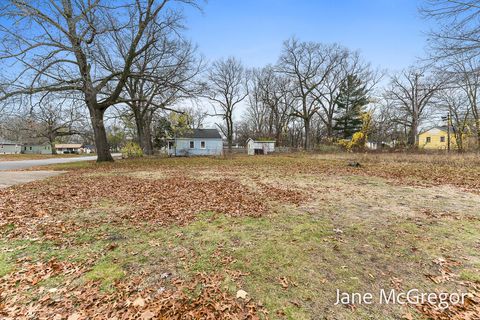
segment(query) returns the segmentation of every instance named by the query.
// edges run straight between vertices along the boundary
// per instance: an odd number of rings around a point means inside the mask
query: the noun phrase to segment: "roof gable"
[[[195,139],[195,138],[202,139],[222,139],[222,137],[218,131],[217,129],[193,129],[181,134],[176,137],[176,138]]]
[[[438,131],[446,133],[448,133],[448,127],[444,126],[436,126],[431,128],[430,128],[420,133],[420,134],[431,133],[438,132]],[[451,127],[451,133],[453,133],[453,129]]]
[[[10,141],[2,138],[0,138],[0,144],[5,145],[19,145],[19,143]]]

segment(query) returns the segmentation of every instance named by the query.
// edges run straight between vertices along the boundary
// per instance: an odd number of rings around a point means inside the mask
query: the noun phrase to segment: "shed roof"
[[[222,139],[222,137],[218,131],[217,129],[193,129],[181,134],[176,137],[179,138],[188,138],[190,139],[194,138],[209,139]]]
[[[248,141],[246,142],[250,141],[250,140],[255,142],[256,143],[274,143],[277,141],[273,140],[257,140],[250,138],[246,140]]]

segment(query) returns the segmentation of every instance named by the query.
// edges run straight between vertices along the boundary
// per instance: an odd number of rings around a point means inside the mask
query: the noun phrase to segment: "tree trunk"
[[[309,150],[310,148],[310,118],[304,118],[304,123],[305,135],[304,146],[305,150]]]
[[[233,137],[233,122],[231,118],[231,114],[229,117],[228,114],[226,118],[227,130],[227,134],[228,152],[231,153],[232,153]]]
[[[142,150],[145,152],[144,140],[144,136],[143,119],[141,119],[141,117],[140,112],[134,111],[135,122],[136,124],[137,134],[138,142]]]
[[[94,133],[95,143],[97,151],[97,162],[102,162],[113,161],[113,157],[111,155],[106,132],[103,119],[105,110],[91,107],[89,107],[89,110]]]
[[[412,121],[412,122],[408,136],[408,140],[407,141],[408,145],[413,147],[417,147],[417,138],[418,126],[418,122],[415,120]]]
[[[51,153],[52,155],[56,155],[57,153],[55,146],[55,144],[52,140],[52,142],[50,142],[51,149]]]
[[[55,146],[55,138],[50,137],[48,138],[49,142],[49,143],[51,147],[51,153],[52,155],[56,155],[57,154]]]
[[[144,154],[149,155],[153,155],[153,146],[151,136],[151,117],[145,114],[143,116],[141,111],[134,108],[134,113],[136,125],[137,130],[138,142]]]
[[[476,146],[477,150],[480,150],[480,119],[478,118],[475,120],[476,124],[476,129],[477,133],[476,138],[477,145]]]
[[[144,154],[149,155],[153,155],[154,153],[153,148],[152,137],[151,128],[152,116],[147,114],[144,120],[143,133]]]

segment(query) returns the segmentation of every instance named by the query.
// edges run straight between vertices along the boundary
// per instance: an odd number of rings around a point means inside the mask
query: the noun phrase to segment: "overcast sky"
[[[330,43],[336,42],[353,49],[359,49],[365,58],[375,66],[392,70],[398,70],[411,64],[424,53],[425,41],[425,32],[429,30],[428,23],[419,16],[417,9],[422,0],[248,0],[210,0],[203,5],[203,13],[188,8],[186,12],[189,39],[199,45],[200,52],[209,60],[232,55],[238,57],[249,67],[262,66],[269,63],[275,63],[280,53],[282,42],[291,36],[295,36],[302,40]]]

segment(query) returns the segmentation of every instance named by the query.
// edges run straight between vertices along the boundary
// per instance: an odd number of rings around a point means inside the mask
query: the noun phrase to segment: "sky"
[[[293,36],[300,40],[327,43],[338,43],[354,50],[359,50],[364,58],[374,66],[393,71],[398,71],[409,66],[424,55],[426,39],[425,33],[429,30],[428,22],[422,19],[417,11],[423,0],[248,0],[209,0],[202,5],[203,12],[190,8],[185,10],[187,30],[187,37],[197,44],[201,53],[209,60],[231,56],[239,58],[247,67],[260,67],[270,63],[275,63],[280,54],[283,41]]]

